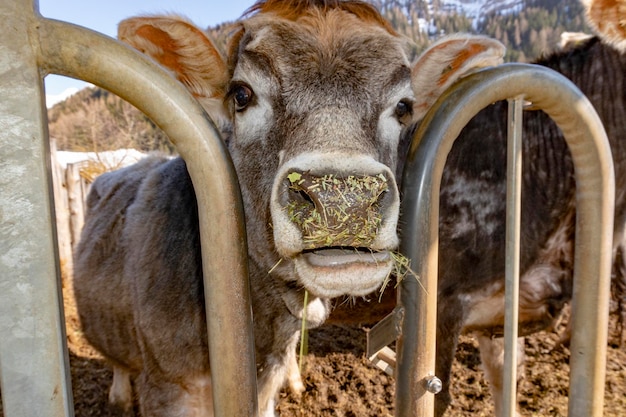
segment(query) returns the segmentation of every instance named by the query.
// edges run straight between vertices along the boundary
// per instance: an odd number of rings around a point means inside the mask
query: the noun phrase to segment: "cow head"
[[[221,128],[238,173],[245,206],[250,258],[258,267],[288,281],[295,281],[317,296],[364,295],[377,289],[393,268],[391,253],[398,245],[399,194],[394,176],[398,158],[397,149],[402,129],[419,119],[447,86],[470,69],[499,62],[504,51],[500,44],[482,37],[456,37],[438,43],[413,67],[408,63],[404,39],[397,35],[372,7],[361,2],[267,0],[256,4],[235,28],[225,57],[204,33],[184,19],[172,16],[131,18],[119,25],[119,37],[167,67],[196,97]]]

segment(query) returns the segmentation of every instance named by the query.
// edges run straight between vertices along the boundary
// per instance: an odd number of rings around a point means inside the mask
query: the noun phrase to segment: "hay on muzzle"
[[[305,249],[314,249],[322,247],[369,247],[376,237],[383,221],[383,216],[380,204],[383,194],[389,190],[387,178],[382,174],[374,176],[356,176],[338,177],[334,175],[315,176],[307,172],[292,172],[287,177],[292,198],[286,207],[290,220],[301,229]]]

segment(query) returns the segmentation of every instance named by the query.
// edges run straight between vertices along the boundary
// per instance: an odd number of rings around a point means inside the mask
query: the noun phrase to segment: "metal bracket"
[[[396,341],[401,334],[402,324],[404,317],[404,308],[398,306],[388,315],[366,333],[367,343],[366,352],[369,359],[373,364],[388,374],[393,375],[396,364],[396,352],[387,346]]]

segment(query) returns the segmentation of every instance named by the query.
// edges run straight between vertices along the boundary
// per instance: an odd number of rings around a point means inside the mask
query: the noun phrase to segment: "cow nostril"
[[[309,204],[313,206],[314,207],[315,206],[315,202],[307,192],[303,190],[291,190],[292,195],[293,193],[293,198],[297,201],[301,202],[304,204]]]
[[[316,203],[306,188],[302,186],[301,174],[295,175],[292,174],[285,180],[285,184],[288,191],[288,195],[287,199],[288,203],[294,203],[306,205],[310,205],[315,208]]]
[[[287,191],[286,196],[287,196],[286,203],[287,205],[292,204],[302,204],[315,206],[315,202],[309,193],[309,191],[304,183],[303,174],[298,172],[291,172],[286,178],[284,182]]]

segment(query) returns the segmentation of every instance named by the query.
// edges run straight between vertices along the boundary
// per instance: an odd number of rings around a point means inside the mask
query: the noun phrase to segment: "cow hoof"
[[[304,385],[300,379],[298,377],[298,380],[290,381],[289,383],[289,387],[293,395],[299,398],[306,389]]]

